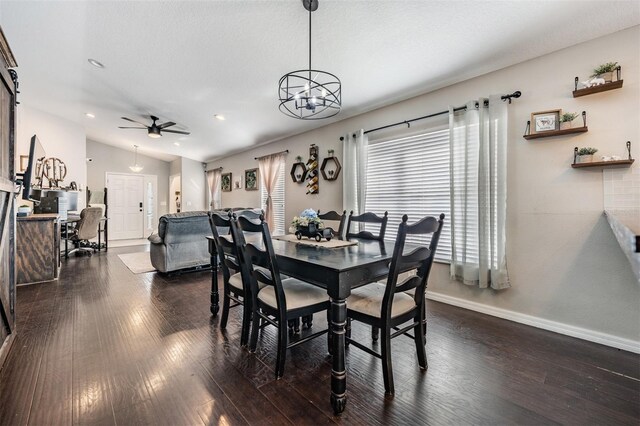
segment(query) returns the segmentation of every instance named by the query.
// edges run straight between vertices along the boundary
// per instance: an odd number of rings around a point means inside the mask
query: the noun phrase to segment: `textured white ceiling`
[[[394,1],[320,0],[319,10],[313,14],[314,38],[313,65],[341,77],[343,85],[343,111],[332,119],[311,123],[288,118],[278,111],[277,82],[284,73],[307,66],[307,14],[299,0],[267,1],[97,1],[1,1],[0,22],[18,60],[22,103],[83,124],[90,139],[130,149],[136,143],[145,154],[167,159],[179,155],[202,161],[315,128],[357,114],[638,24],[640,20],[640,1]],[[151,113],[192,132],[188,137],[166,134],[161,139],[149,139],[144,131],[120,130],[121,115],[141,120]],[[95,58],[107,66],[102,70],[89,65],[86,58]],[[227,116],[224,122],[213,119],[214,113]],[[84,112],[94,112],[96,119],[86,119]]]

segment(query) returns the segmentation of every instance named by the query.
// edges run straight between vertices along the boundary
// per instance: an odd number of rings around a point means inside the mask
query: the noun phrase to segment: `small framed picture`
[[[221,175],[221,191],[224,192],[231,192],[232,190],[232,174],[230,171],[229,173],[225,173]]]
[[[234,189],[238,190],[241,189],[242,189],[242,182],[240,180],[236,180],[234,183]]]
[[[28,166],[28,162],[29,158],[27,155],[20,155],[19,163],[20,168],[20,172],[25,172]]]
[[[258,183],[259,169],[257,168],[253,168],[255,169],[251,169],[245,170],[245,188],[247,191],[258,190]]]
[[[539,133],[557,130],[560,128],[560,123],[561,109],[553,110],[531,113],[531,133]]]

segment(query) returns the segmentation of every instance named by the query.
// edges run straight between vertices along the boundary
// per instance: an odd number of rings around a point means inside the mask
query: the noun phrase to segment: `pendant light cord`
[[[311,3],[310,1],[309,12],[309,68],[308,66],[309,72],[309,80],[311,80],[311,57],[312,53],[311,46],[312,40],[311,42],[312,34],[312,15],[311,17],[312,11]]]

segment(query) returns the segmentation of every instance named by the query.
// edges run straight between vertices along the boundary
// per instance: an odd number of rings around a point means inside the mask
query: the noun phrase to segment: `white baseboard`
[[[428,299],[459,307],[538,328],[597,343],[635,353],[640,353],[640,342],[608,334],[545,319],[504,309],[491,306],[430,291],[426,291],[426,297]]]

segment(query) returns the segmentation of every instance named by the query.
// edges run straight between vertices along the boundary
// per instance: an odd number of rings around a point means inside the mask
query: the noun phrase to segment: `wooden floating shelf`
[[[575,90],[572,92],[574,98],[588,95],[601,92],[622,88],[623,84],[623,80],[619,80],[617,81],[603,84],[586,88]]]
[[[573,168],[600,167],[623,167],[631,165],[635,160],[631,159],[629,160],[607,161],[592,162],[584,163],[574,163],[570,166]]]
[[[567,135],[579,133],[583,133],[589,131],[587,126],[582,127],[578,127],[544,132],[525,135],[523,137],[528,140],[542,138]]]

